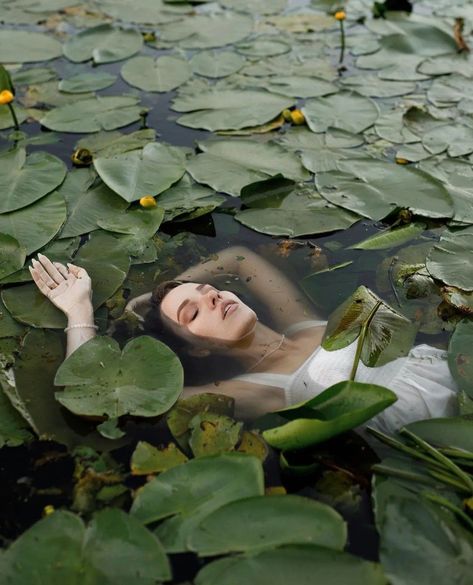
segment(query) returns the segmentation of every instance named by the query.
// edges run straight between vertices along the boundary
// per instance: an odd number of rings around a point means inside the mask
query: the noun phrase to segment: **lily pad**
[[[291,46],[287,43],[274,37],[268,37],[258,37],[255,39],[242,42],[236,44],[235,49],[240,53],[251,58],[259,58],[280,55],[291,51]]]
[[[238,129],[260,125],[273,119],[283,110],[293,105],[293,100],[282,96],[273,94],[263,90],[227,90],[209,90],[198,95],[184,95],[175,99],[172,104],[172,110],[179,112],[193,112],[180,117],[177,121],[181,125],[193,128],[200,128],[212,131],[230,129]]]
[[[239,552],[257,553],[263,550],[290,544],[312,544],[342,551],[346,541],[346,526],[341,516],[326,504],[296,495],[272,496],[258,496],[238,500],[222,506],[202,520],[190,536],[189,547],[201,556],[211,556]],[[226,530],[227,525],[232,530]],[[247,530],[251,525],[251,531]]]
[[[347,228],[358,220],[358,216],[331,205],[321,198],[313,187],[306,185],[297,185],[292,181],[277,177],[251,184],[243,188],[241,192],[242,202],[252,209],[245,209],[236,214],[235,219],[248,227],[260,232],[275,235],[283,235],[293,237],[305,235],[324,233]]]
[[[30,441],[33,437],[28,428],[28,424],[15,409],[4,393],[0,390],[0,447],[8,446],[13,447],[18,446],[26,442]],[[0,380],[0,384],[3,386],[1,379]]]
[[[429,272],[434,278],[443,282],[448,285],[455,286],[466,291],[473,291],[473,259],[472,255],[473,243],[473,228],[469,227],[458,231],[447,231],[443,233],[438,243],[433,247],[426,260],[426,265]]]
[[[374,124],[378,117],[379,113],[376,104],[371,100],[354,92],[350,92],[342,91],[335,95],[307,100],[305,105],[302,109],[308,125],[313,132],[324,132],[330,127],[338,128],[355,133],[361,132]]]
[[[141,475],[148,475],[154,473],[160,473],[188,461],[188,458],[178,449],[174,443],[170,443],[164,448],[159,449],[144,441],[139,441],[133,454],[130,463],[132,475],[138,476]]]
[[[130,124],[139,120],[142,109],[139,104],[139,98],[124,96],[98,96],[92,99],[85,99],[75,103],[59,107],[47,113],[40,119],[40,123],[47,128],[60,132],[84,133],[95,132],[102,130],[113,130]]]
[[[28,255],[41,248],[51,241],[52,239],[59,231],[66,218],[66,206],[63,198],[57,191],[52,193],[30,205],[9,213],[4,213],[0,215],[0,233],[8,234],[17,240],[26,251]]]
[[[361,286],[339,307],[330,316],[322,344],[323,349],[331,351],[346,347],[358,338],[365,323],[378,303],[380,304],[371,319],[364,342],[361,357],[364,364],[371,367],[383,365],[399,357],[407,355],[412,346],[416,332],[416,328],[408,319],[381,300],[368,288]]]
[[[185,171],[185,153],[181,148],[171,146],[161,143],[150,143],[145,146],[142,151],[134,151],[107,158],[100,157],[94,160],[94,165],[98,173],[106,185],[121,196],[126,201],[131,202],[150,194],[155,195],[164,191],[181,178]]]
[[[121,353],[117,341],[104,337],[95,337],[81,346],[61,365],[56,374],[55,384],[67,386],[64,391],[56,393],[57,400],[75,414],[93,416],[107,415],[113,418],[128,414],[147,417],[156,416],[168,410],[176,400],[182,390],[183,376],[182,367],[177,357],[166,345],[146,335],[130,341]]]
[[[61,232],[61,238],[71,237],[88,233],[99,228],[99,220],[106,217],[108,221],[113,221],[114,216],[122,215],[128,204],[101,181],[97,183],[95,174],[88,169],[75,169],[68,174],[63,184],[59,189],[59,193],[64,196],[67,208],[67,219]]]
[[[218,455],[198,458],[164,472],[144,486],[139,492],[132,505],[131,514],[146,525],[164,519],[155,532],[163,544],[167,552],[183,552],[188,550],[189,537],[201,521],[213,511],[230,502],[252,496],[263,495],[264,487],[262,464],[257,458],[237,453],[226,453]],[[208,497],[211,491],[212,497]]]
[[[247,13],[264,15],[269,14],[276,14],[283,10],[287,4],[287,0],[219,0],[219,4],[226,8]]]
[[[150,142],[154,142],[156,133],[154,129],[147,128],[126,134],[123,134],[117,131],[111,132],[102,131],[97,133],[80,139],[76,144],[76,148],[86,148],[92,153],[93,157],[102,157],[107,158],[133,150],[141,149]]]
[[[427,90],[427,98],[434,104],[441,107],[449,104],[471,99],[471,92],[473,88],[473,80],[466,78],[460,74],[453,74],[444,79],[444,77],[434,80],[431,87]]]
[[[193,70],[196,74],[211,78],[216,78],[225,77],[237,72],[245,65],[246,61],[244,57],[236,53],[228,51],[202,51],[191,57],[190,64]]]
[[[419,222],[414,222],[404,226],[393,229],[383,230],[356,244],[349,247],[353,249],[372,250],[381,250],[394,248],[400,246],[422,234],[427,225]]]
[[[253,28],[253,18],[230,12],[223,13],[195,14],[188,15],[184,21],[162,25],[160,32],[160,39],[177,45],[185,49],[206,49],[219,47],[234,43],[247,37]]]
[[[7,105],[2,105],[0,108],[0,130],[2,130],[14,127],[14,123],[9,109]],[[20,106],[14,105],[15,113],[17,117],[18,123],[21,124],[26,120],[28,116],[26,110]]]
[[[458,53],[450,53],[443,56],[432,57],[425,60],[419,65],[418,70],[419,72],[429,76],[444,75],[449,75],[453,73],[457,73],[466,77],[473,77],[473,63],[471,56],[468,52],[460,52]]]
[[[181,180],[167,190],[160,194],[158,201],[159,205],[165,212],[165,221],[169,221],[178,217],[185,220],[189,214],[199,213],[208,213],[212,211],[226,200],[224,196],[216,193],[211,189],[192,182],[186,173]]]
[[[416,84],[409,81],[391,81],[379,79],[376,75],[352,75],[341,80],[342,85],[357,92],[362,95],[370,97],[386,98],[391,97],[400,96],[412,93],[416,88]]]
[[[121,75],[128,84],[148,92],[167,92],[177,88],[184,83],[191,77],[192,71],[191,66],[188,61],[179,57],[170,55],[165,55],[157,59],[147,56],[140,56],[129,60],[121,67]]]
[[[163,219],[164,215],[163,209],[159,207],[149,209],[135,209],[129,210],[113,218],[106,217],[98,220],[99,226],[108,231],[136,236],[138,238],[147,240],[153,236],[157,231]]]
[[[338,170],[320,174],[316,178],[316,184],[321,194],[330,202],[372,219],[380,220],[397,208],[407,208],[417,215],[434,218],[447,218],[453,216],[453,205],[449,194],[440,181],[417,169],[372,159],[347,159],[338,162]]]
[[[22,247],[16,239],[8,234],[0,233],[0,278],[3,278],[22,268],[26,257],[26,251],[24,247]]]
[[[9,30],[5,29],[0,32],[0,49],[1,59],[3,63],[20,63],[46,61],[59,57],[62,53],[62,44],[50,36],[37,32],[21,30]]]
[[[226,139],[222,140],[211,140],[199,143],[199,148],[205,152],[189,160],[186,168],[196,181],[210,185],[213,189],[238,197],[242,188],[249,184],[279,174],[294,180],[307,180],[310,176],[303,168],[296,154],[286,152],[280,145],[274,142],[268,143],[259,143],[249,139]]]
[[[340,90],[335,85],[321,78],[297,76],[287,76],[281,75],[269,79],[265,87],[270,91],[284,95],[303,98],[310,98],[323,96],[336,93]]]
[[[71,61],[76,62],[83,62],[92,59],[96,64],[107,63],[123,60],[131,56],[140,51],[143,43],[142,35],[137,31],[133,29],[120,29],[108,24],[103,24],[96,27],[87,29],[73,36],[64,44],[63,49],[64,55]]]
[[[281,547],[251,555],[228,557],[214,561],[201,569],[195,580],[195,585],[230,585],[234,583],[245,583],[245,585],[284,585],[293,580],[299,583],[312,583],[316,574],[318,583],[325,585],[338,585],[343,582],[352,585],[387,585],[387,580],[379,564],[369,562],[344,552],[330,550],[323,547],[307,545]]]
[[[151,585],[169,580],[171,573],[169,562],[159,542],[153,535],[131,516],[118,509],[111,508],[99,512],[86,529],[81,518],[67,511],[60,510],[36,523],[8,548],[0,562],[0,573],[5,583],[16,585],[28,582],[41,581],[45,583],[56,583],[64,579],[67,583],[75,583],[78,574],[91,583],[100,582],[104,585],[124,585],[132,579],[137,585]],[[41,561],[37,561],[39,553]]]
[[[421,421],[417,421],[406,426],[407,429],[432,445],[441,448],[447,449],[449,448],[464,451],[473,455],[473,420],[467,418],[455,417],[449,418],[435,418]]]
[[[473,322],[469,320],[462,320],[457,326],[451,338],[448,351],[448,361],[451,372],[460,389],[467,393],[473,400]]]
[[[189,12],[191,8],[186,2],[182,6],[176,5],[172,5],[161,0],[135,0],[132,5],[128,0],[100,0],[99,9],[114,18],[125,22],[143,24],[162,24],[178,20]]]
[[[397,400],[396,394],[385,387],[353,381],[342,381],[326,389],[312,399],[275,412],[278,417],[279,426],[263,430],[263,438],[273,447],[284,450],[302,449],[317,444],[363,424],[392,404]]]
[[[189,426],[191,433],[189,440],[189,445],[195,457],[199,457],[207,455],[212,455],[233,450],[239,440],[243,423],[236,421],[225,415],[208,412],[195,415],[190,421]]]
[[[25,149],[19,148],[0,153],[0,213],[10,212],[27,206],[43,197],[61,184],[66,175],[66,166],[61,160],[54,156],[45,152],[35,152],[27,156]]]
[[[117,76],[106,72],[99,73],[83,73],[64,79],[59,82],[59,90],[68,93],[80,93],[97,91],[109,87],[115,83]]]

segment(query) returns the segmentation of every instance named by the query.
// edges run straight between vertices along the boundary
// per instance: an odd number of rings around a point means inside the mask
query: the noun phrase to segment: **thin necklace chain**
[[[274,353],[278,350],[279,350],[283,343],[285,339],[285,334],[282,334],[281,338],[277,346],[272,350],[263,354],[263,356],[254,364],[246,371],[248,372],[252,370],[258,366],[262,361]]]

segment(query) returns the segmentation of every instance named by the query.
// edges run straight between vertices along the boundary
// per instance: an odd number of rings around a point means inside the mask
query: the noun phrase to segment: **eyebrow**
[[[182,302],[178,308],[176,317],[178,324],[180,321],[180,314],[182,310],[190,301],[191,300],[187,299]],[[200,292],[206,285],[207,287],[207,283],[205,283],[197,286],[195,290]]]

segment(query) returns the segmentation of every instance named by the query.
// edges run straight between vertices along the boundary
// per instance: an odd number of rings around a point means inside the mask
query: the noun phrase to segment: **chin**
[[[241,321],[235,329],[231,336],[228,340],[230,342],[236,342],[251,334],[254,330],[258,319],[256,313],[251,309],[245,305],[240,308],[244,309],[244,315],[241,315]]]

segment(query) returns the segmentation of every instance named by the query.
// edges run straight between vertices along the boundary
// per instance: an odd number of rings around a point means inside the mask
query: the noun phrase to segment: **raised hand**
[[[32,260],[32,265],[29,269],[33,279],[39,289],[51,302],[68,316],[72,316],[77,311],[83,308],[91,306],[91,299],[92,291],[91,280],[85,269],[71,264],[67,264],[67,269],[63,264],[56,262],[52,262],[44,255],[38,253],[38,260]]]

